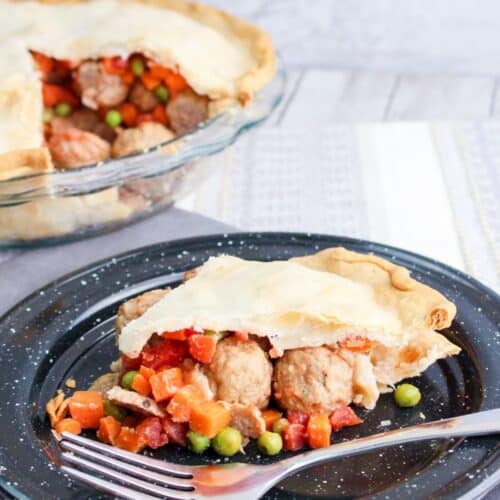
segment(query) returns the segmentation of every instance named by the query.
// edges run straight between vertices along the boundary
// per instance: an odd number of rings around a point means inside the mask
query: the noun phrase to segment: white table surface
[[[468,272],[493,287],[500,288],[500,217],[491,210],[500,210],[500,154],[495,118],[500,117],[500,97],[498,89],[500,70],[500,3],[490,0],[477,4],[466,1],[406,1],[388,0],[360,1],[322,0],[308,1],[260,0],[248,1],[212,0],[216,4],[261,25],[272,35],[289,75],[285,98],[263,129],[242,139],[236,147],[211,161],[219,165],[218,173],[195,193],[181,201],[178,205],[244,229],[313,231],[343,234],[381,241],[431,256]],[[491,131],[485,131],[484,121],[491,123]],[[329,181],[332,189],[325,191]]]

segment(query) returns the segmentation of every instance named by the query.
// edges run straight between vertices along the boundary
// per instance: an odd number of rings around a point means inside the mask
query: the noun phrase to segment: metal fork
[[[326,448],[309,451],[268,465],[257,465],[236,463],[196,466],[183,466],[124,451],[87,438],[66,433],[58,436],[60,446],[65,450],[62,454],[64,464],[60,469],[73,478],[104,492],[130,500],[167,498],[187,500],[191,499],[216,498],[222,500],[240,500],[244,498],[259,498],[273,486],[288,475],[315,464],[346,456],[404,443],[439,438],[461,437],[500,433],[500,408],[452,418],[410,426],[336,444]]]

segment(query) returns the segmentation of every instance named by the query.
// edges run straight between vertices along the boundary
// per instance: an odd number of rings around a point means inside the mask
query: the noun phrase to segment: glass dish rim
[[[51,197],[83,195],[120,184],[128,180],[168,173],[177,169],[189,161],[213,155],[225,149],[235,142],[241,134],[259,125],[267,119],[282,101],[287,80],[287,74],[280,59],[275,75],[264,87],[257,92],[249,105],[245,107],[235,105],[209,119],[191,132],[155,145],[140,151],[116,158],[111,158],[102,162],[69,169],[23,175],[6,179],[0,181],[0,188],[9,188],[7,194],[0,193],[0,207],[13,206],[35,200]],[[46,179],[48,191],[37,193],[33,191],[19,190],[14,186],[33,181],[43,184]],[[92,189],[80,190],[78,183],[92,174],[99,180],[107,178],[109,180]],[[158,158],[162,153],[163,165],[159,167],[147,169],[145,165],[137,167],[137,163],[149,159]],[[162,150],[179,147],[179,151],[167,157]],[[224,132],[222,137],[211,138],[210,133],[217,134],[217,125]],[[259,101],[264,104],[264,108],[258,112],[256,116],[252,116],[250,112],[258,110]],[[235,123],[225,123],[227,130],[223,130],[224,123],[231,120]],[[197,144],[189,145],[189,141],[197,141]],[[59,193],[57,188],[62,188]],[[116,173],[117,179],[113,179]]]

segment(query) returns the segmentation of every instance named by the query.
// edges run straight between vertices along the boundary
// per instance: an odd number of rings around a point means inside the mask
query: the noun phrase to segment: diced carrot
[[[218,432],[229,424],[231,419],[231,412],[221,401],[207,401],[194,406],[191,410],[190,425],[191,429],[209,438],[213,438]]]
[[[100,418],[104,417],[104,410],[102,393],[95,391],[76,391],[69,400],[69,411],[72,417],[80,423],[83,429],[90,428],[98,429]]]
[[[186,385],[176,392],[176,393],[172,398],[166,408],[172,417],[173,422],[189,422],[192,409],[195,405],[200,404],[204,399],[203,395],[200,389],[193,385]]]
[[[54,61],[53,59],[42,54],[38,52],[32,52],[32,56],[37,64],[40,71],[44,77],[50,73],[54,66]]]
[[[281,417],[281,413],[277,410],[272,409],[269,409],[261,411],[262,416],[265,422],[267,431],[268,430],[272,430],[273,425],[275,421],[279,419]]]
[[[168,68],[157,65],[152,65],[149,69],[151,75],[159,79],[163,80],[175,74],[175,72]]]
[[[367,352],[371,349],[373,342],[365,337],[359,336],[352,336],[354,337],[349,337],[339,342],[340,347],[351,351],[352,352]]]
[[[131,103],[126,102],[118,106],[118,110],[120,113],[124,122],[127,126],[131,127],[135,126],[138,114],[137,108]]]
[[[312,414],[309,419],[306,432],[310,448],[321,448],[330,446],[331,427],[329,419],[327,414]]]
[[[173,73],[173,72],[164,78],[164,80],[168,88],[171,93],[178,93],[186,89],[188,85],[185,79],[178,73]]]
[[[123,82],[127,85],[131,85],[134,81],[135,79],[135,75],[129,70],[128,70],[121,74],[121,78]]]
[[[116,74],[120,75],[127,71],[128,67],[128,61],[118,56],[113,57],[104,57],[102,60],[102,64],[105,71],[110,74]]]
[[[162,333],[162,337],[166,339],[177,340],[186,340],[187,338],[186,331],[187,330],[184,329],[175,331],[168,332],[164,332]],[[163,108],[164,110],[164,106],[162,106]]]
[[[141,75],[141,79],[144,85],[147,89],[151,91],[153,90],[160,85],[161,81],[161,79],[156,77],[149,72],[150,71],[146,71]]]
[[[166,112],[165,105],[163,104],[159,104],[157,105],[156,105],[152,112],[152,116],[154,121],[160,123],[166,126],[168,122],[168,118]]]
[[[172,397],[183,385],[183,379],[182,370],[177,367],[163,370],[150,377],[149,381],[152,390],[153,396],[156,402],[162,402]]]
[[[214,335],[196,334],[188,337],[189,352],[192,358],[202,363],[209,363],[212,359],[215,353],[216,347],[217,339]]]
[[[57,433],[67,432],[73,434],[80,434],[82,430],[80,422],[72,418],[64,418],[56,424],[55,429]]]
[[[154,375],[156,373],[154,369],[141,365],[139,369],[139,373],[145,378],[149,381],[150,377]]]
[[[114,446],[135,453],[140,452],[147,445],[143,439],[134,429],[127,427],[122,427],[119,433],[114,440]]]
[[[73,106],[78,106],[78,100],[74,94],[70,90],[65,88],[58,85],[42,82],[42,86],[43,102],[46,107],[51,107],[61,102],[65,102]]]
[[[151,387],[150,383],[147,378],[140,373],[139,373],[134,376],[132,382],[131,387],[134,391],[143,396],[149,396],[151,392]]]
[[[103,442],[109,444],[114,444],[115,439],[120,433],[122,427],[121,423],[111,416],[107,416],[100,419],[99,428],[96,434],[98,439]]]
[[[237,331],[233,333],[234,337],[241,341],[247,341],[249,340],[249,336],[248,332],[238,331]]]

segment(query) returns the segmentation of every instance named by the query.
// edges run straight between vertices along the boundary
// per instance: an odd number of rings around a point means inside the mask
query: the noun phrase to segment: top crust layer
[[[0,163],[5,159],[3,153],[11,153],[8,164],[12,166],[12,175],[3,174],[3,179],[17,177],[19,168],[28,167],[25,152],[15,161],[15,153],[24,149],[42,148],[42,104],[41,87],[28,48],[56,58],[76,60],[141,52],[161,64],[179,71],[197,93],[210,97],[209,114],[212,116],[237,102],[245,106],[252,98],[254,92],[271,80],[276,68],[276,56],[270,37],[258,28],[213,7],[176,0],[126,0],[54,1],[34,2],[5,2],[0,5],[0,16],[10,20],[0,34],[0,47],[4,56],[0,66],[4,78],[0,83],[0,145]],[[119,24],[123,29],[111,29],[109,20]],[[205,57],[208,49],[212,57]]]

